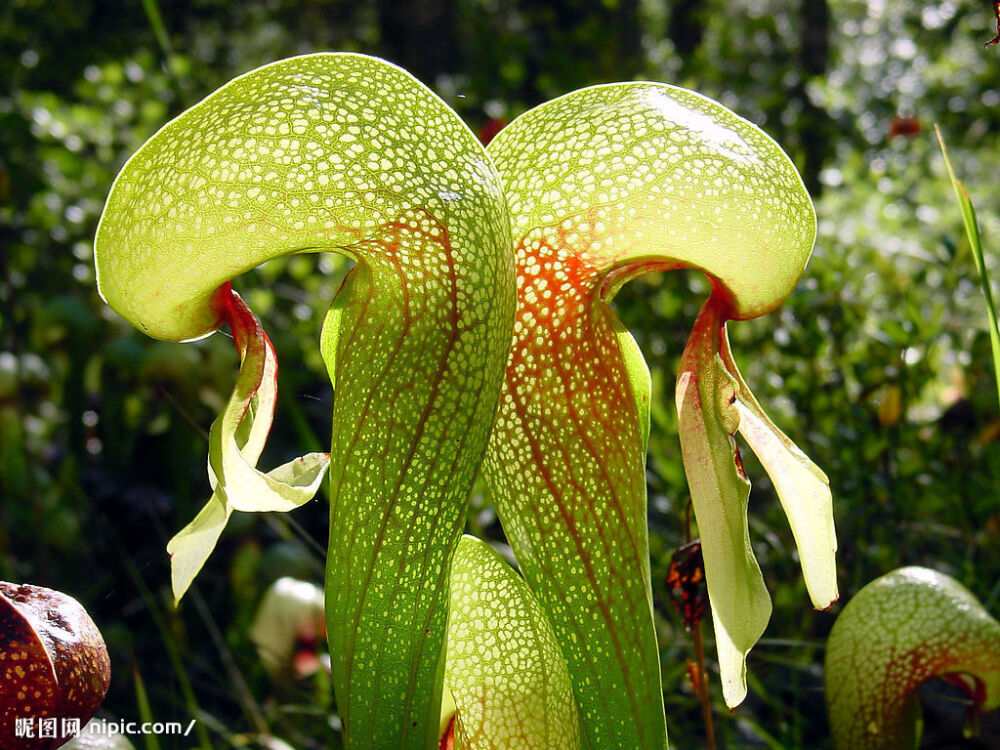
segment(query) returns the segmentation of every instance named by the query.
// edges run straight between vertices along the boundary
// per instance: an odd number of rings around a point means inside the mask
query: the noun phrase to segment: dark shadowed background
[[[719,100],[771,133],[793,157],[817,203],[820,240],[799,288],[778,313],[730,329],[744,375],[775,419],[830,475],[836,505],[842,598],[900,564],[923,564],[958,577],[995,615],[1000,609],[1000,421],[978,277],[932,134],[939,122],[980,214],[989,268],[995,273],[1000,233],[1000,47],[983,47],[996,31],[991,2],[875,0],[461,0],[301,1],[9,0],[0,6],[0,579],[59,588],[83,601],[105,634],[115,673],[105,708],[111,717],[199,722],[200,738],[159,738],[158,747],[260,747],[269,733],[297,748],[338,747],[334,704],[322,672],[306,680],[274,681],[263,671],[247,632],[264,589],[282,574],[320,581],[326,526],[326,501],[316,500],[287,519],[237,515],[180,611],[171,607],[165,543],[207,499],[206,430],[236,378],[236,353],[224,334],[185,347],[144,338],[103,306],[94,287],[93,236],[105,196],[124,159],[166,121],[235,75],[281,57],[324,49],[382,54],[435,88],[483,137],[534,104],[588,84],[643,78],[687,86]],[[752,479],[751,520],[754,543],[776,606],[766,637],[750,657],[750,697],[732,714],[723,707],[710,643],[709,668],[721,747],[826,748],[829,743],[821,692],[823,643],[836,613],[815,613],[808,605],[789,530],[765,475],[744,453]],[[676,433],[672,382],[682,346],[707,286],[698,275],[668,274],[632,282],[616,299],[616,308],[643,348],[654,376],[653,427],[648,468],[654,580],[669,731],[676,748],[702,748],[704,728],[684,666],[693,649],[663,583],[671,552],[685,541],[686,489]],[[262,464],[269,466],[328,443],[331,393],[317,349],[319,324],[343,270],[335,260],[298,257],[268,264],[239,282],[271,334],[283,366],[277,426]],[[1000,736],[961,741],[962,703],[946,685],[927,685],[927,747],[999,747]],[[481,489],[473,496],[470,528],[502,542],[488,498]]]

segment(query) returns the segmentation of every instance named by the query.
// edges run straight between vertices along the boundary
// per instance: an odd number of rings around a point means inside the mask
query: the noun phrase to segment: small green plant
[[[825,693],[834,746],[838,750],[913,750],[919,745],[921,708],[915,689],[931,678],[945,676],[964,690],[977,710],[990,710],[1000,707],[1000,622],[991,617],[971,593],[951,577],[922,567],[904,567],[881,577],[861,589],[842,610],[828,638],[825,661]]]
[[[182,342],[229,325],[242,361],[236,388],[210,433],[209,473],[214,495],[199,516],[170,542],[175,596],[180,598],[212,550],[232,511],[288,511],[312,497],[329,465],[332,510],[324,596],[333,681],[347,748],[432,747],[440,740],[442,694],[455,738],[468,747],[665,747],[666,736],[649,567],[643,467],[649,420],[649,376],[637,347],[608,305],[622,284],[643,272],[688,267],[706,272],[714,285],[684,354],[677,392],[682,447],[703,546],[726,701],[735,706],[745,696],[745,658],[769,619],[770,602],[749,542],[746,506],[749,489],[733,436],[739,430],[773,477],[793,528],[813,604],[823,608],[836,598],[831,497],[825,476],[769,421],[740,375],[726,338],[726,321],[755,317],[776,308],[798,280],[812,248],[816,223],[809,198],[791,162],[770,138],[720,105],[692,92],[648,82],[583,89],[530,111],[502,131],[486,152],[452,110],[407,73],[383,61],[355,55],[321,54],[280,61],[237,78],[163,128],[124,166],[108,200],[95,245],[99,289],[112,307],[151,336]],[[256,470],[275,406],[277,362],[262,326],[232,288],[233,277],[279,254],[338,251],[355,262],[325,317],[320,345],[334,389],[332,451],[304,456],[267,473]],[[478,541],[460,541],[467,496],[485,453],[484,471],[525,581]]]

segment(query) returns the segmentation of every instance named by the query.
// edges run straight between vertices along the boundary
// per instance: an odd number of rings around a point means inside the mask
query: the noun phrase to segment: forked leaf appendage
[[[211,553],[234,509],[246,512],[289,511],[312,499],[327,469],[329,453],[311,453],[295,459],[265,474],[256,468],[272,424],[277,395],[277,359],[272,345],[260,322],[227,282],[218,291],[212,300],[220,321],[229,325],[241,361],[240,372],[227,405],[213,424],[209,436],[209,479],[214,493],[197,517],[168,543],[167,550],[171,557],[172,586],[176,603],[180,600]]]
[[[734,437],[741,421],[736,404],[736,381],[724,365],[719,353],[725,333],[725,309],[713,295],[702,307],[682,357],[675,396],[679,418],[680,442],[702,548],[725,699],[731,705],[741,702],[746,690],[746,655],[763,633],[771,614],[771,602],[751,546],[747,513],[750,483],[744,472]]]

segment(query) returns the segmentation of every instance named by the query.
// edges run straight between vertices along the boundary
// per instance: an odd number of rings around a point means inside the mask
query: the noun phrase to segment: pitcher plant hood
[[[554,622],[577,689],[585,735],[594,746],[661,747],[665,744],[649,570],[644,467],[649,424],[649,375],[637,345],[612,312],[610,301],[623,283],[644,272],[696,268],[710,277],[713,290],[693,330],[678,381],[682,449],[703,546],[727,704],[738,704],[745,693],[745,655],[766,626],[771,605],[749,543],[746,513],[747,488],[732,435],[740,429],[772,475],[791,523],[814,605],[825,608],[836,596],[831,499],[826,478],[766,417],[739,374],[726,340],[725,321],[756,317],[773,309],[790,293],[809,259],[817,228],[811,201],[794,166],[773,140],[749,122],[701,95],[664,84],[636,82],[586,88],[542,105],[519,117],[497,135],[488,148],[504,181],[516,250],[518,302],[514,344],[485,468],[505,529],[527,580]]]

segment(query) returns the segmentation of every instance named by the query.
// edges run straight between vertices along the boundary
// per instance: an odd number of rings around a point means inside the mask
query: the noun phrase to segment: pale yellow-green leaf
[[[217,485],[213,495],[194,519],[171,539],[166,548],[171,558],[171,575],[174,600],[178,603],[212,552],[234,509],[249,512],[284,511],[289,509],[290,498],[298,497],[301,501],[292,508],[310,500],[318,489],[329,462],[329,454],[310,453],[277,467],[266,475],[268,485],[266,489],[250,498],[243,496],[240,502],[234,503],[223,484]],[[281,486],[281,492],[270,492],[271,485]]]
[[[445,681],[456,705],[456,750],[578,750],[580,743],[577,710],[567,667],[550,623],[524,581],[485,543],[468,535],[461,539],[452,563],[450,613]]]
[[[737,385],[718,355],[721,321],[710,300],[700,315],[682,358],[675,397],[679,416],[680,438],[685,469],[701,542],[725,701],[731,707],[740,704],[746,695],[746,656],[764,631],[771,613],[770,599],[750,543],[747,510],[750,484],[735,458],[738,449],[732,436],[739,424],[739,413],[733,402]]]
[[[811,471],[812,463],[797,447],[782,440],[782,435],[764,415],[738,399],[735,405],[740,415],[739,433],[758,457],[771,478],[790,525],[799,555],[805,583],[814,606],[820,610],[829,607],[838,597],[835,554],[837,546],[832,509],[832,495],[828,482]]]
[[[171,560],[171,582],[175,605],[179,602],[214,549],[233,511],[220,493],[213,493],[211,498],[193,520],[179,532],[168,542],[167,551]]]
[[[825,610],[839,597],[836,570],[837,539],[834,525],[832,495],[827,476],[767,416],[743,379],[732,355],[727,336],[723,334],[720,355],[727,369],[737,384],[735,406],[740,414],[739,432],[760,460],[771,479],[790,525],[798,552],[806,586],[814,607]]]
[[[293,460],[265,474],[255,468],[271,425],[277,392],[277,365],[273,350],[258,321],[234,293],[230,303],[243,312],[244,326],[237,326],[237,342],[242,352],[241,370],[234,390],[223,411],[214,421],[209,434],[209,477],[214,494],[194,520],[170,541],[166,549],[171,556],[172,584],[175,602],[180,600],[214,548],[233,510],[252,512],[278,511],[286,512],[310,500],[316,494],[329,462],[329,454],[312,453]]]

